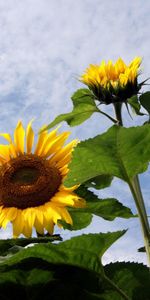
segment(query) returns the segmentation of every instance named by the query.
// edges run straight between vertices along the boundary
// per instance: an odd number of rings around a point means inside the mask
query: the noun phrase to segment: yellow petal
[[[14,141],[16,146],[19,153],[23,154],[24,152],[24,143],[25,131],[21,122],[22,121],[19,121],[16,128],[14,132]]]
[[[6,133],[1,133],[0,136],[4,137],[9,143],[12,143],[12,140],[10,134]]]
[[[0,226],[2,226],[3,221],[6,215],[5,216],[5,212],[4,209],[3,209],[0,214]]]
[[[8,145],[0,145],[0,156],[6,160],[7,162],[10,158],[10,150]]]
[[[46,210],[44,215],[45,217],[46,219],[47,217],[47,221],[52,220],[53,220],[54,224],[57,224],[57,221],[61,219],[61,215],[57,212],[55,204],[53,206],[51,203],[47,203],[47,210]],[[44,227],[46,228],[45,225]]]
[[[16,218],[17,214],[17,208],[13,207],[11,207],[7,209],[7,218],[11,221],[12,221]]]
[[[35,218],[35,213],[34,208],[26,208],[28,209],[24,209],[22,213],[23,213],[25,223],[28,223],[29,228],[30,228],[32,229],[34,224]]]
[[[68,165],[71,159],[71,153],[70,153],[66,155],[63,159],[58,162],[57,162],[56,166],[59,168],[61,168],[65,166],[66,165]]]
[[[57,192],[53,198],[52,196],[51,203],[54,203],[56,205],[71,206],[75,205],[74,204],[74,202],[71,195],[64,191],[60,191],[62,192]]]
[[[48,232],[51,236],[52,235],[54,230],[54,224],[52,220],[49,220],[46,225],[45,228]]]
[[[23,228],[22,232],[25,237],[30,238],[32,234],[32,227],[31,229],[29,225],[28,222],[24,224],[24,228]]]
[[[60,160],[64,158],[67,154],[72,152],[74,146],[75,148],[76,144],[77,146],[78,140],[74,140],[72,141],[65,146],[61,149],[48,160],[53,163],[54,162],[60,161]]]
[[[70,134],[70,132],[63,132],[65,133],[61,133],[54,142],[46,147],[43,152],[43,156],[48,157],[52,154],[58,151],[64,144],[66,140]]]
[[[34,224],[36,231],[41,234],[44,234],[44,230],[43,219],[43,213],[39,210],[41,209],[37,209],[36,214],[36,216]]]
[[[41,133],[40,132],[38,140],[34,153],[37,155],[39,155],[40,152],[43,146],[43,144],[48,134],[47,131],[45,131]]]
[[[5,218],[2,223],[2,228],[5,229],[6,229],[6,227],[9,221],[9,219]]]
[[[61,168],[59,170],[63,178],[66,176],[69,171],[68,167],[66,165]]]
[[[59,187],[59,191],[64,191],[71,192],[75,190],[79,187],[79,185],[75,185],[71,187],[67,187],[63,185],[63,182]],[[57,195],[57,194],[56,193],[56,195]]]
[[[26,133],[26,151],[29,155],[31,153],[33,144],[34,142],[34,132],[31,126],[33,121],[32,119],[28,124],[27,126]]]
[[[61,214],[62,219],[67,223],[72,225],[73,223],[72,219],[69,213],[66,208],[61,208],[63,207],[59,208],[61,207],[57,207],[57,211]]]
[[[24,219],[22,213],[22,211],[18,209],[17,211],[17,215],[15,220],[11,223],[13,223],[13,237],[15,238],[19,236],[23,231],[24,223]]]
[[[47,134],[47,135],[42,146],[40,152],[39,150],[39,155],[43,156],[46,148],[50,146],[48,145],[52,145],[57,138],[57,133],[59,127],[60,127],[59,125],[56,129]]]
[[[17,149],[15,145],[14,144],[10,144],[9,147],[11,157],[15,158],[16,156],[17,158]]]

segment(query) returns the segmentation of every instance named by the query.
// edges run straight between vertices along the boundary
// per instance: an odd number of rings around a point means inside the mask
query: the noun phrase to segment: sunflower
[[[9,133],[4,133],[0,134],[3,137],[8,141],[7,145],[0,145],[0,226],[6,228],[8,222],[12,222],[13,232],[13,236],[18,237],[21,233],[26,237],[31,237],[33,226],[39,234],[44,234],[44,230],[47,230],[51,235],[53,232],[55,223],[60,226],[59,221],[62,220],[69,224],[72,224],[72,219],[66,207],[85,207],[85,201],[77,196],[73,191],[78,187],[67,188],[63,185],[63,181],[69,171],[68,164],[70,162],[72,149],[77,144],[77,140],[74,140],[65,146],[64,144],[69,135],[69,132],[58,133],[58,128],[49,133],[46,130],[40,133],[36,144],[33,153],[32,152],[34,141],[34,133],[32,127],[32,122],[30,122],[25,130],[21,121],[19,121],[14,132],[14,142]]]
[[[129,65],[126,65],[124,61],[120,58],[114,64],[110,59],[107,64],[104,60],[100,65],[91,65],[87,68],[85,72],[79,79],[82,82],[89,87],[89,88],[93,93],[96,99],[102,103],[107,104],[118,102],[125,102],[129,98],[137,94],[141,87],[143,83],[138,85],[137,78],[139,74],[139,69],[141,62],[141,57],[135,57],[130,63]]]

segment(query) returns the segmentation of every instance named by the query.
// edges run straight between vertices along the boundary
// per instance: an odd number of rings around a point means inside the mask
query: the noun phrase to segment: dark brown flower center
[[[16,207],[22,209],[29,207],[33,207],[42,205],[50,200],[53,195],[57,192],[62,180],[61,176],[58,169],[54,166],[50,165],[48,161],[40,157],[33,154],[25,154],[11,160],[3,165],[0,170],[0,205],[3,205],[5,207]]]

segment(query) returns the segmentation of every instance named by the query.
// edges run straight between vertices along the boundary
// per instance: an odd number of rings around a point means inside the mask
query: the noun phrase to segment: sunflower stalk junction
[[[143,196],[142,194],[139,179],[137,174],[128,184],[135,202],[136,207],[138,212],[138,214],[140,221],[143,235],[144,241],[147,257],[149,267],[150,269],[150,228],[148,219],[147,215],[144,201]],[[117,125],[119,126],[123,126],[122,114],[121,111],[122,107],[122,103],[117,102],[119,103],[114,103],[114,108],[117,121],[118,119]]]

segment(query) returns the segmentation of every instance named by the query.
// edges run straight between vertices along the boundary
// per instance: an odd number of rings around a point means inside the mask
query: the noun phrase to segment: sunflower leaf
[[[74,209],[68,208],[69,213],[71,216],[73,223],[73,225],[67,224],[65,221],[61,221],[58,223],[62,224],[64,229],[67,229],[72,231],[73,230],[78,230],[82,229],[86,227],[91,223],[92,219],[92,213],[90,212],[85,212],[84,210],[84,214],[82,210],[80,211],[79,209],[77,212],[76,208]]]
[[[147,300],[149,299],[150,276],[149,270],[149,268],[141,264],[133,263],[122,263],[118,262],[116,263],[112,263],[108,265],[105,266],[105,272],[108,277],[120,288],[131,298],[129,299]],[[123,298],[115,291],[114,290],[109,284],[108,286],[108,291],[107,288],[103,295],[101,295],[103,299],[108,300],[112,299],[113,300],[122,300]]]
[[[58,124],[63,121],[65,121],[71,126],[75,126],[80,124],[87,120],[87,119],[91,117],[91,115],[95,112],[99,112],[98,108],[97,108],[93,98],[93,96],[89,89],[80,89],[76,91],[71,98],[74,106],[72,112],[64,114],[62,114],[56,117],[54,121],[52,122],[41,131],[47,130]]]
[[[116,284],[122,292],[125,292],[129,299],[148,300],[149,298],[149,293],[150,277],[148,268],[142,264],[132,263],[115,263],[104,266],[104,271],[109,279],[109,283],[102,275],[79,267],[56,264],[50,264],[40,260],[35,259],[33,264],[33,258],[30,262],[32,267],[30,267],[28,259],[24,264],[20,264],[18,268],[13,269],[8,266],[5,267],[5,270],[1,268],[0,279],[0,295],[2,299],[10,299],[10,288],[11,290],[11,300],[16,300],[16,295],[23,299],[33,299],[40,300],[42,296],[42,300],[70,299],[74,300],[79,299],[94,300],[98,299],[109,300],[123,300],[122,296],[112,287],[111,282]]]
[[[134,217],[134,216],[129,208],[123,205],[118,200],[113,198],[101,199],[91,191],[87,190],[87,188],[83,186],[81,186],[76,190],[76,194],[78,194],[78,195],[86,200],[87,206],[84,208],[69,208],[69,212],[74,212],[75,215],[77,211],[78,212],[81,212],[84,218],[84,213],[89,213],[102,217],[103,219],[112,221],[113,220],[117,217],[128,218]]]
[[[38,244],[23,250],[15,254],[0,264],[0,272],[7,267],[15,267],[19,264],[25,262],[27,268],[27,260],[32,258],[42,260],[47,263],[58,264],[62,264],[79,267],[101,274],[103,274],[103,270],[102,265],[100,260],[105,251],[119,238],[127,231],[124,230],[122,231],[112,232],[96,234],[90,234],[74,237],[67,241],[65,241],[56,245],[51,243],[45,244]],[[31,268],[31,260],[29,265]]]
[[[33,238],[21,238],[0,240],[0,255],[4,255],[3,256],[8,254],[17,252],[23,249],[23,247],[24,247],[30,244],[37,243],[44,243],[57,241],[61,241],[63,239],[59,236],[61,235],[54,235],[47,237],[48,236],[43,237]]]
[[[147,111],[150,116],[150,91],[143,93],[139,98],[141,104],[144,108],[146,111],[147,109]]]
[[[73,158],[69,166],[70,171],[64,183],[67,187],[71,186],[75,184],[81,184],[97,176],[102,175],[106,175],[115,176],[122,179],[127,182],[137,174],[146,171],[150,157],[150,149],[149,145],[150,137],[150,128],[149,124],[145,124],[147,125],[136,127],[125,128],[118,126],[114,126],[109,129],[105,134],[99,135],[94,138],[84,141],[78,144],[73,153]]]

